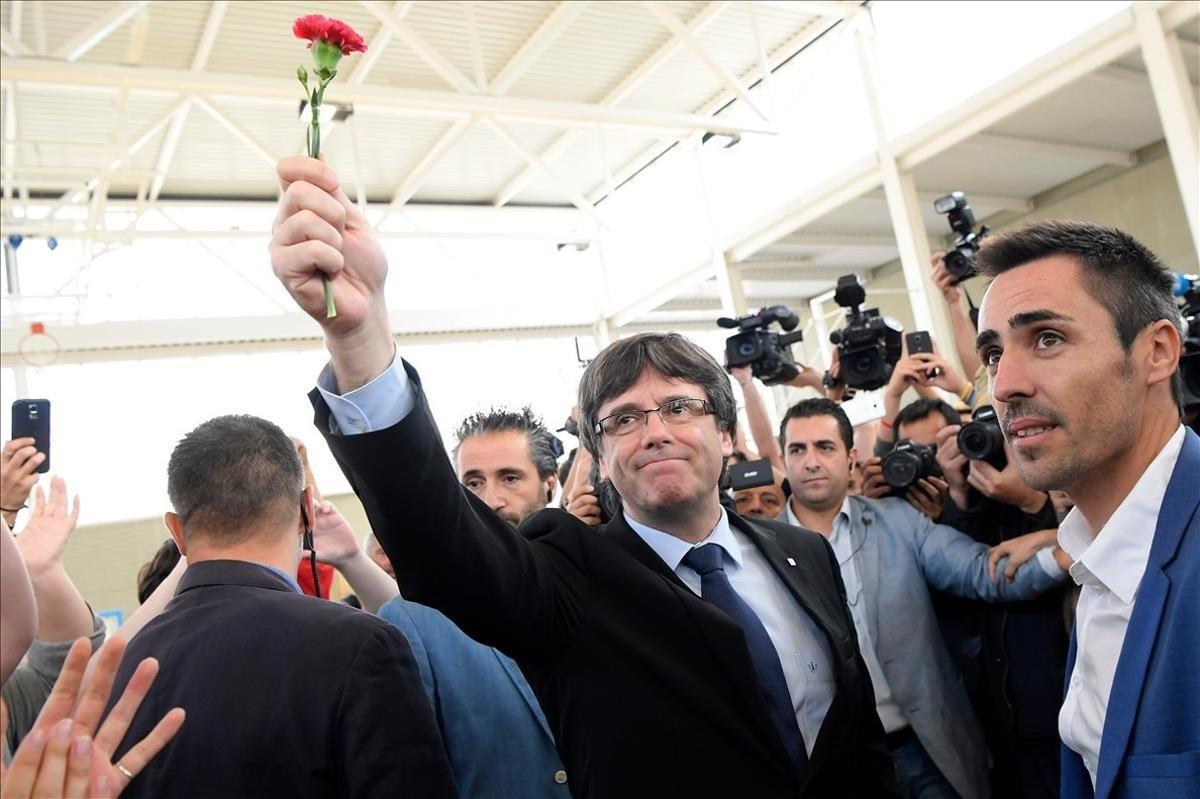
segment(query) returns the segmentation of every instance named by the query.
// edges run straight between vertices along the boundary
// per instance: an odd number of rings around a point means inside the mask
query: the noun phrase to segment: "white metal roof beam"
[[[150,23],[150,17],[147,9],[142,7],[137,14],[132,25],[124,59],[124,63],[136,65],[141,63]]]
[[[496,96],[503,95],[519,80],[545,50],[585,9],[588,4],[586,0],[560,3],[501,70],[487,90],[488,94]],[[421,187],[449,150],[459,142],[473,127],[475,118],[456,120],[409,172],[394,192],[387,212],[376,227],[380,227],[392,212],[403,207]]]
[[[767,63],[768,69],[774,69],[803,49],[827,30],[829,26],[809,25],[776,49],[769,57]],[[672,140],[668,139],[656,142],[627,163],[615,173],[613,177],[617,185],[628,179],[651,160],[659,155]],[[704,114],[714,114],[728,103],[730,99],[728,95],[723,95],[701,110]],[[760,66],[756,65],[748,71],[746,82],[750,84],[763,77]],[[595,203],[608,191],[607,183],[591,192],[588,199]],[[712,132],[719,132],[714,128],[709,127]]]
[[[47,26],[46,26],[43,0],[33,0],[32,5],[34,22],[35,52],[39,57],[45,56],[48,51],[46,37]]]
[[[844,19],[857,11],[861,4],[855,0],[831,0],[824,2],[817,0],[756,0],[758,5],[775,8],[801,14],[839,19]]]
[[[894,249],[896,245],[895,237],[890,234],[825,233],[806,233],[802,232],[787,236],[769,246],[768,250],[772,251],[783,245],[789,245],[794,247],[817,248],[834,248],[857,247],[882,248]]]
[[[121,3],[87,27],[80,31],[73,37],[54,51],[53,57],[70,62],[76,61],[111,34],[148,4],[150,0],[133,0]]]
[[[157,200],[163,187],[189,115],[191,105],[190,101],[185,103],[173,117],[160,149],[155,168],[156,173],[149,190],[148,200],[153,203]],[[190,67],[191,72],[199,72],[206,66],[212,51],[229,4],[228,0],[215,0],[210,8],[201,37],[193,56]]]
[[[542,170],[571,203],[597,221],[604,228],[608,228],[597,215],[593,206],[578,192],[565,183],[558,174],[538,156],[531,152],[518,142],[493,119],[484,119],[485,124],[508,146],[530,164]]]
[[[1126,167],[1133,166],[1136,162],[1135,154],[1119,149],[1095,147],[1062,142],[1038,140],[1020,137],[987,133],[981,133],[963,142],[961,146],[984,149],[997,149],[1043,156],[1059,159],[1082,161]]]
[[[27,57],[32,55],[32,51],[16,35],[5,28],[0,28],[0,51],[11,57]]]
[[[586,0],[563,0],[543,21],[537,29],[508,61],[487,88],[488,93],[494,95],[502,95],[508,92],[545,51],[587,8],[590,3]]]
[[[460,92],[470,93],[476,91],[477,87],[420,35],[408,25],[404,18],[378,0],[360,0],[360,4],[386,26],[391,28],[395,36],[399,37],[409,48],[454,89]]]
[[[10,11],[9,29],[18,39],[22,36],[24,3],[23,0],[13,0],[9,3]]]
[[[706,130],[722,133],[777,133],[774,127],[762,124],[746,124],[728,119],[704,115],[599,106],[594,104],[398,88],[389,86],[343,84],[338,91],[339,102],[414,116],[454,119],[470,114],[561,127],[576,127],[591,130],[598,124],[617,129],[648,131],[655,135],[677,135]],[[275,78],[209,71],[195,73],[183,70],[137,68],[94,63],[72,64],[46,59],[0,59],[5,79],[18,82],[112,89],[127,86],[132,90],[249,97],[294,103],[296,78]]]
[[[918,198],[922,203],[931,204],[936,200],[949,194],[953,191],[964,191],[973,206],[1025,212],[1030,212],[1035,208],[1032,198],[1015,195],[1008,195],[980,192],[959,187],[954,189],[936,190],[918,190]],[[885,193],[881,189],[867,193],[864,197],[880,200],[886,200]]]
[[[17,118],[15,104],[15,85],[10,83],[4,87],[4,98],[3,147],[2,154],[4,173],[4,185],[3,196],[5,200],[11,200],[13,193],[14,174],[12,170],[15,165],[15,141],[17,137]]]
[[[374,68],[394,34],[392,27],[382,24],[380,29],[367,45],[367,51],[359,56],[356,64],[348,79],[349,83],[360,84],[364,82]],[[392,18],[403,19],[414,4],[414,0],[396,0],[391,9]]]
[[[279,158],[262,144],[254,137],[219,111],[205,98],[201,96],[194,96],[192,101],[259,155],[274,171]]]
[[[659,69],[683,48],[683,42],[677,37],[672,36],[644,62],[605,95],[598,104],[604,107],[613,107],[625,99],[646,81],[648,77]],[[535,168],[530,166],[506,185],[493,200],[494,206],[502,206],[508,203],[526,187],[540,172]],[[719,0],[704,7],[684,28],[691,34],[695,34],[712,22],[731,4],[723,0]],[[541,158],[548,164],[560,156],[583,135],[583,131],[571,130],[559,137],[541,154]]]
[[[713,74],[717,76],[735,96],[763,120],[768,118],[750,96],[748,90],[703,47],[685,27],[668,7],[652,0],[644,0],[642,5],[676,37],[682,39],[685,44]]]

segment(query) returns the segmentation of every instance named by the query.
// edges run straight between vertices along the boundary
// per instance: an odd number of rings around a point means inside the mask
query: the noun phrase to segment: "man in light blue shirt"
[[[870,499],[847,492],[855,454],[851,424],[842,407],[827,399],[803,400],[787,410],[780,427],[780,442],[792,495],[780,519],[827,535],[839,564],[863,657],[872,679],[877,711],[888,738],[902,791],[914,799],[977,799],[988,796],[987,752],[979,724],[941,637],[927,586],[968,598],[995,601],[1028,599],[1065,581],[1066,573],[1048,549],[1018,571],[1013,581],[989,578],[988,547],[952,528],[936,524],[901,498]]]

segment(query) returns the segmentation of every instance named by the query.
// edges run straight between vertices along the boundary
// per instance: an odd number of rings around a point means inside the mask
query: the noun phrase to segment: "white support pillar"
[[[1177,180],[1194,246],[1200,253],[1200,124],[1189,75],[1182,53],[1178,34],[1165,30],[1155,4],[1134,3],[1133,8],[1140,47],[1147,71]]]
[[[832,365],[832,345],[829,338],[829,328],[825,317],[824,306],[825,301],[832,296],[832,292],[826,292],[821,295],[814,297],[810,300],[810,312],[817,341],[817,345],[822,359],[822,366],[827,369]]]
[[[602,350],[608,346],[615,340],[616,336],[615,328],[610,318],[603,317],[598,319],[593,328],[593,337],[598,351]]]
[[[879,69],[873,25],[869,11],[863,11],[856,18],[855,41],[870,111],[878,145],[878,159],[890,216],[915,322],[917,328],[928,331],[939,344],[940,353],[961,371],[954,340],[954,333],[947,309],[933,283],[930,265],[930,248],[920,208],[917,190],[911,172],[899,170],[893,147],[886,131],[879,100]]]
[[[716,217],[713,210],[706,171],[704,167],[700,138],[694,136],[688,145],[692,148],[693,161],[700,185],[700,202],[702,207],[705,229],[708,235],[712,266],[716,279],[723,313],[733,317],[739,317],[747,314],[747,305],[740,276],[735,271],[727,258],[719,240]]]

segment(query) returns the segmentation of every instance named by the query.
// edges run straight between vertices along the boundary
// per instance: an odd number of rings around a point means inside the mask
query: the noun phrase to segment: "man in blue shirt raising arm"
[[[516,530],[460,485],[443,448],[416,371],[396,356],[383,293],[388,264],[368,224],[340,190],[337,175],[319,161],[295,156],[278,164],[283,193],[271,245],[272,268],[299,305],[322,325],[332,358],[312,396],[319,426],[362,501],[406,597],[442,611],[472,637],[505,651],[522,666],[549,720],[577,797],[689,795],[779,797],[894,796],[894,778],[836,563],[823,537],[771,521],[749,522],[721,508],[717,484],[737,420],[726,373],[708,354],[678,335],[650,334],[617,342],[600,354],[583,375],[579,398],[581,439],[623,498],[623,513],[597,531],[557,509],[537,513]],[[338,314],[326,319],[322,277],[330,276]]]

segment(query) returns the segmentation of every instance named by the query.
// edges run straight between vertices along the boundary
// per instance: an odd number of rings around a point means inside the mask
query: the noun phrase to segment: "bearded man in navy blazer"
[[[979,254],[979,271],[993,277],[980,309],[978,352],[988,371],[993,400],[1022,478],[1035,490],[1065,490],[1076,504],[1059,528],[1059,544],[1074,560],[1069,572],[1081,588],[1067,670],[1069,676],[1058,725],[1063,742],[1062,799],[1196,799],[1200,790],[1200,438],[1181,424],[1180,316],[1172,297],[1172,275],[1150,251],[1123,232],[1083,222],[1038,222],[992,239]]]
[[[598,355],[579,386],[582,441],[623,498],[623,512],[598,531],[558,509],[537,512],[517,530],[458,482],[415,371],[396,355],[384,298],[387,262],[368,223],[340,189],[336,175],[320,161],[296,156],[278,164],[283,193],[271,246],[272,267],[296,302],[323,326],[331,360],[312,395],[317,422],[359,497],[392,563],[403,596],[441,611],[471,637],[503,651],[520,665],[548,718],[576,799],[591,797],[895,797],[894,777],[836,562],[822,536],[772,521],[748,521],[721,508],[717,480],[731,451],[737,413],[728,376],[712,357],[679,335],[655,334],[618,341]],[[338,316],[327,319],[322,291],[323,275],[329,275]]]

